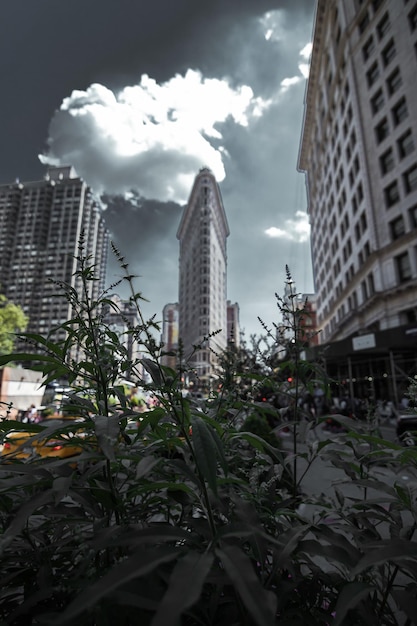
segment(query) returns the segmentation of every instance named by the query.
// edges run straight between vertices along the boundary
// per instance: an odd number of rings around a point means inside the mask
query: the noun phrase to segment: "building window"
[[[382,89],[379,89],[376,93],[371,99],[371,107],[373,114],[375,114],[383,108],[384,104],[384,95]]]
[[[382,142],[389,134],[389,126],[387,118],[385,118],[376,126],[375,131],[376,139],[378,144]]]
[[[392,110],[392,114],[395,127],[396,126],[406,119],[408,115],[408,111],[406,101],[404,96],[396,105]]]
[[[402,84],[402,79],[400,71],[398,67],[397,67],[388,78],[386,82],[388,91],[390,95],[392,95],[399,89]]]
[[[415,205],[415,206],[409,209],[409,215],[410,221],[412,228],[417,228],[417,205]]]
[[[362,300],[365,301],[368,299],[368,294],[367,285],[365,281],[362,281],[361,285],[362,295]]]
[[[397,142],[398,150],[400,159],[404,158],[415,150],[415,146],[411,130],[408,130],[405,134],[400,137]]]
[[[362,49],[362,52],[364,61],[368,60],[374,51],[375,49],[375,43],[373,37],[371,36],[364,45]]]
[[[399,282],[404,282],[411,279],[412,277],[411,267],[410,260],[408,252],[404,252],[404,253],[395,257],[396,268]]]
[[[376,61],[367,72],[366,74],[367,78],[368,87],[370,87],[375,83],[379,76],[379,69],[378,64]]]
[[[399,238],[405,234],[405,227],[404,220],[402,216],[400,216],[390,222],[389,225],[392,240],[395,240]]]
[[[387,186],[384,190],[385,204],[388,209],[401,199],[400,198],[398,184],[396,180],[394,182]]]
[[[364,211],[361,215],[360,220],[362,232],[366,232],[365,231],[367,228],[367,220],[365,212]]]
[[[358,25],[359,33],[362,34],[363,34],[368,26],[370,21],[369,16],[370,15],[366,12],[363,17],[360,21]]]
[[[360,167],[359,163],[359,159],[358,156],[355,156],[353,163],[353,166],[355,174],[357,174],[359,171]]]
[[[369,291],[370,295],[376,294],[375,293],[375,287],[374,276],[372,272],[371,272],[368,277],[368,283]]]
[[[389,17],[388,13],[385,13],[385,14],[378,24],[377,27],[377,31],[380,41],[389,30],[390,28],[390,24]]]
[[[380,167],[382,174],[386,174],[388,172],[392,170],[395,164],[394,158],[394,154],[392,148],[391,148],[385,152],[379,159],[380,163]]]
[[[410,26],[410,30],[412,31],[416,30],[417,26],[417,4],[408,15],[409,24]]]
[[[404,185],[406,193],[410,193],[416,190],[417,190],[417,165],[415,165],[407,171],[403,176],[404,180]]]
[[[382,58],[384,66],[387,67],[394,57],[395,57],[396,53],[395,45],[393,40],[392,39],[384,49],[383,48],[382,54]]]
[[[361,203],[364,197],[363,188],[362,183],[359,183],[357,189],[357,195],[358,203]]]

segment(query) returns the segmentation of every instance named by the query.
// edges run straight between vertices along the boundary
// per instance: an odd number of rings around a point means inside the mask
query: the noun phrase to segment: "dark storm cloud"
[[[1,108],[3,120],[0,175],[5,183],[20,175],[21,180],[39,178],[44,171],[36,156],[47,150],[48,128],[51,123],[50,147],[64,146],[62,158],[76,155],[81,164],[97,161],[97,172],[90,168],[88,183],[105,190],[99,175],[101,170],[113,191],[128,191],[138,175],[150,198],[155,188],[165,186],[158,200],[167,200],[173,173],[188,157],[187,173],[199,168],[203,152],[213,150],[222,161],[226,175],[221,188],[231,230],[229,241],[229,297],[240,302],[244,327],[255,325],[257,313],[268,320],[275,310],[274,292],[282,289],[285,263],[297,259],[294,274],[305,275],[306,245],[301,255],[290,236],[299,210],[306,210],[302,178],[295,170],[301,124],[304,82],[301,78],[299,52],[311,37],[314,0],[216,0],[210,3],[198,3],[191,0],[155,0],[149,4],[138,0],[15,0],[3,4],[0,26],[0,79],[3,86]],[[69,111],[58,110],[74,91],[86,92],[95,83],[115,96],[127,87],[138,86],[145,73],[159,85],[167,84],[177,75],[184,76],[191,69],[200,73],[202,83],[210,78],[224,81],[235,91],[246,85],[253,90],[253,100],[271,101],[256,117],[252,116],[246,126],[222,116],[214,125],[220,137],[208,136],[199,128],[199,149],[174,153],[166,162],[154,142],[146,159],[133,161],[120,154],[117,159],[90,119],[69,119]],[[175,203],[119,199],[108,202],[107,217],[113,238],[131,264],[133,272],[143,275],[141,290],[151,299],[153,312],[160,311],[164,303],[177,297],[178,243],[175,236],[181,208]],[[191,180],[182,178],[182,186],[172,187],[172,199],[182,198]],[[109,264],[111,273],[118,272],[114,264]],[[284,78],[288,81],[288,93],[283,87]],[[252,300],[262,307],[256,312]]]
[[[135,265],[135,271],[140,271],[140,267],[158,248],[167,239],[172,240],[172,234],[176,232],[181,217],[182,207],[172,202],[165,203],[149,200],[145,200],[132,193],[129,199],[119,196],[103,196],[103,200],[106,206],[105,214],[106,224],[110,231],[111,237],[117,247],[122,250],[127,260],[131,259]]]
[[[49,122],[54,111],[73,89],[84,89],[94,82],[101,82],[116,89],[137,81],[144,71],[159,81],[168,80],[175,72],[185,72],[189,67],[200,68],[205,75],[234,75],[237,71],[236,56],[246,40],[240,38],[240,32],[246,36],[254,18],[267,11],[285,6],[288,14],[303,20],[312,0],[292,2],[273,0],[220,0],[208,3],[197,3],[190,0],[156,0],[149,2],[133,0],[73,0],[66,2],[59,0],[15,0],[3,3],[0,24],[0,78],[2,86],[1,115],[7,122],[2,129],[2,149],[0,163],[1,179],[7,181],[18,175],[25,179],[37,177],[44,170],[37,161],[37,154],[43,149]]]

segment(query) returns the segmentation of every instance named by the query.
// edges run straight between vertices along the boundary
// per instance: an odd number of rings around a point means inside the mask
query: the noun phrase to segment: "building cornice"
[[[321,61],[324,47],[325,25],[325,20],[326,12],[329,8],[329,0],[317,0],[314,22],[313,35],[313,44],[308,81],[307,80],[304,102],[304,113],[299,152],[297,169],[302,172],[309,170],[308,158],[311,139],[310,135],[312,130],[316,124],[315,118],[316,114],[314,103],[314,98],[319,80]]]

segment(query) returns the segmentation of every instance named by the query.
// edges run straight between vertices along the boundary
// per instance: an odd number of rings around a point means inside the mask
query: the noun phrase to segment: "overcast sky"
[[[283,293],[287,263],[300,293],[313,291],[304,176],[296,171],[315,4],[314,0],[213,0],[209,3],[183,0],[14,0],[2,3],[0,14],[0,68],[1,100],[0,182],[35,180],[44,176],[47,164],[72,165],[95,191],[106,196],[106,220],[112,239],[128,261],[132,272],[140,275],[136,286],[150,302],[143,311],[160,319],[163,305],[178,298],[178,224],[199,168],[210,166],[219,183],[230,228],[228,243],[228,298],[240,305],[241,323],[246,335],[262,333],[257,315],[269,325],[280,320],[274,293]],[[120,273],[112,257],[109,262],[108,284],[112,283]]]

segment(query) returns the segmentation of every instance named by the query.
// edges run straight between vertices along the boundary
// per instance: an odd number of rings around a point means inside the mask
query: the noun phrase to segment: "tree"
[[[0,355],[10,353],[13,349],[15,340],[14,333],[23,331],[26,329],[28,322],[28,318],[23,311],[21,307],[11,302],[2,294],[0,294]]]

